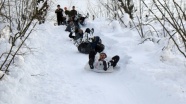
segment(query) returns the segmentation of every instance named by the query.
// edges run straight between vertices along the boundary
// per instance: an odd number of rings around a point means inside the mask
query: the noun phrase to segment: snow
[[[184,58],[177,56],[173,56],[173,54],[168,51],[162,52],[162,47],[155,43],[148,41],[143,44],[138,44],[142,42],[137,32],[126,28],[119,27],[119,23],[115,22],[111,24],[103,18],[98,18],[94,21],[88,20],[87,27],[95,29],[94,35],[100,36],[105,46],[106,46],[104,52],[110,57],[117,55],[121,56],[118,64],[120,69],[110,73],[97,73],[89,70],[85,70],[84,68],[88,60],[88,55],[86,54],[79,53],[76,47],[68,37],[69,33],[64,31],[66,27],[64,26],[53,26],[54,21],[49,21],[44,24],[36,26],[38,31],[34,31],[26,44],[35,49],[33,53],[23,57],[17,56],[16,60],[18,60],[15,67],[11,67],[8,75],[6,75],[0,82],[0,104],[186,104],[186,72],[185,67],[186,61]],[[66,5],[68,0],[62,1],[58,0],[56,4]],[[77,2],[77,8],[80,8],[78,0]],[[167,60],[162,60],[162,55]],[[56,14],[51,12],[52,16]],[[0,76],[3,74],[0,70]],[[81,29],[85,30],[86,26]],[[81,3],[85,1],[81,0]],[[0,44],[1,46],[6,44]],[[0,40],[1,43],[4,42]]]
[[[24,60],[23,56],[19,55],[15,57],[14,62],[15,65],[20,66],[24,64]]]
[[[126,13],[125,12],[122,18],[123,22],[124,20],[125,25],[127,25],[128,26],[131,21],[130,16]]]
[[[115,33],[116,32],[120,32],[122,29],[119,23],[119,21],[115,20],[111,22],[111,26]]]
[[[0,71],[0,77],[2,77],[4,73],[2,72],[4,71]]]

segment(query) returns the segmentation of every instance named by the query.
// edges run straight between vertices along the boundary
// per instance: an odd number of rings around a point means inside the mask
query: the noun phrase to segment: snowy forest
[[[186,84],[183,83],[186,81],[186,59],[186,0],[77,0],[0,0],[0,88],[0,100],[1,98],[0,104],[21,104],[25,103],[30,104],[62,104],[96,104],[126,104],[124,103],[133,104],[184,104],[186,96]],[[76,47],[69,43],[68,33],[64,31],[65,26],[53,26],[56,22],[56,15],[54,12],[58,4],[60,4],[62,9],[66,6],[70,10],[73,5],[75,5],[78,12],[84,14],[89,13],[86,25],[81,27],[84,29],[88,27],[92,27],[98,36],[105,38],[101,40],[106,43],[105,49],[107,53],[114,54],[113,51],[122,56],[119,64],[120,66],[120,70],[112,75],[108,74],[101,75],[92,74],[80,71],[63,71],[69,69],[79,69],[83,68],[87,61],[88,56],[80,53],[72,53],[74,47]],[[109,82],[109,80],[115,81],[115,79],[121,79],[114,82],[119,86],[123,83],[122,87],[108,87],[110,83],[104,83],[102,86],[97,84],[102,84],[102,82],[93,81],[96,85],[85,84],[94,79],[98,80],[103,77]],[[46,89],[43,94],[35,93],[41,91],[35,88],[35,84],[31,88],[29,87],[32,83],[42,84],[48,86],[46,83],[50,84],[50,88],[57,88],[58,90],[50,92]],[[115,90],[119,92],[119,90],[128,84],[129,87],[125,88],[135,95],[126,96],[122,95],[130,93],[123,90],[116,97],[116,98],[110,95],[106,97],[109,94],[116,94]],[[60,76],[63,84],[59,84],[59,79],[48,76],[55,71],[59,71],[60,72],[55,72],[56,76]],[[17,95],[27,95],[24,100],[19,97],[17,101],[14,97],[16,92],[20,93]],[[97,92],[100,99],[103,94],[105,98],[110,100],[96,100]],[[45,80],[45,76],[51,83],[47,82],[43,83],[38,81],[41,81]],[[74,80],[76,74],[77,76],[84,75],[78,80]],[[85,99],[79,99],[78,94],[83,95]],[[64,82],[66,86],[59,89],[58,84],[63,86]],[[93,97],[95,101],[87,103],[92,100],[88,97]],[[133,79],[136,84],[129,84]],[[12,101],[8,101],[8,96],[11,96]],[[137,89],[139,86],[139,90],[132,91],[131,88]],[[79,5],[86,5],[87,8],[83,8]],[[52,96],[55,96],[57,100],[53,101]],[[37,91],[35,92],[31,91],[33,87]],[[46,94],[52,94],[45,97],[41,97]],[[95,89],[90,89],[88,86],[96,88]],[[46,56],[40,57],[46,52]],[[113,92],[108,88],[114,88]],[[146,89],[145,85],[151,86]],[[148,102],[144,99],[149,97]],[[132,101],[132,98],[137,99],[136,101]],[[14,82],[16,88],[12,87]],[[27,82],[30,78],[32,82]],[[61,96],[63,101],[59,101]],[[72,60],[80,59],[75,62]],[[143,83],[139,85],[138,81]],[[156,86],[161,87],[158,90]],[[69,89],[71,89],[66,92],[64,90]],[[156,101],[162,98],[164,100]],[[56,41],[57,44],[51,43]],[[148,58],[143,57],[143,55],[147,56]],[[71,56],[76,58],[70,59]],[[125,82],[128,78],[129,82]],[[41,85],[39,89],[43,89]],[[88,94],[92,92],[92,96]],[[61,59],[56,58],[61,56]],[[107,77],[114,77],[114,79]],[[148,85],[144,83],[149,82]],[[53,49],[54,46],[57,50]],[[152,93],[151,97],[148,96]],[[111,44],[117,44],[112,46]],[[71,77],[70,73],[73,73]],[[37,80],[38,76],[40,80]],[[22,93],[26,91],[26,94]],[[140,95],[145,97],[139,97]],[[114,34],[110,36],[109,34]],[[55,69],[60,69],[60,71]],[[168,87],[173,86],[173,88]],[[78,89],[73,89],[75,87]],[[152,88],[153,92],[150,90]]]
[[[1,75],[1,79],[4,75],[12,65],[16,65],[16,61],[20,61],[24,58],[22,57],[26,54],[28,54],[33,50],[28,47],[26,43],[26,42],[28,38],[34,29],[37,24],[40,24],[45,22],[45,17],[47,14],[48,9],[49,5],[48,4],[48,0],[37,0],[39,1],[31,0],[5,0],[1,0],[0,4],[0,18],[1,18],[0,22],[1,22],[0,28],[1,33],[0,38],[0,48],[1,46],[0,57],[1,63],[0,67]]]

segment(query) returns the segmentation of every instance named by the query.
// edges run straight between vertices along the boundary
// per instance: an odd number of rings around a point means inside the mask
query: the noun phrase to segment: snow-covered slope
[[[96,73],[92,71],[85,70],[84,67],[88,60],[88,55],[86,54],[79,53],[76,47],[68,37],[69,33],[64,31],[66,26],[54,26],[52,21],[46,23],[38,26],[38,31],[34,32],[27,43],[33,50],[33,54],[24,57],[24,62],[22,65],[10,70],[10,75],[6,76],[0,83],[0,104],[186,104],[186,85],[185,83],[186,79],[185,75],[186,73],[184,64],[184,60],[170,56],[170,54],[166,54],[168,58],[164,62],[160,56],[162,55],[161,50],[158,45],[151,42],[147,42],[139,45],[140,39],[138,36],[137,32],[127,29],[121,29],[116,22],[108,25],[107,21],[103,19],[97,19],[94,21],[88,21],[87,27],[96,29],[94,35],[99,35],[106,47],[105,52],[108,56],[119,55],[120,59],[119,63],[120,69],[112,73]],[[85,27],[81,29],[85,30]]]

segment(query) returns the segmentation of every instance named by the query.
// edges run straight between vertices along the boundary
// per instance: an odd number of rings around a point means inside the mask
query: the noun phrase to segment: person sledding
[[[103,51],[105,46],[103,45],[101,40],[99,36],[93,36],[94,29],[91,29],[91,31],[88,27],[85,31],[84,35],[83,33],[83,39],[82,37],[81,41],[78,41],[78,45],[75,45],[78,47],[78,51],[82,53],[88,54],[89,52],[93,50],[97,52],[101,52]]]
[[[120,58],[118,55],[116,55],[108,60],[107,57],[106,53],[102,52],[103,53],[98,53],[94,51],[91,51],[89,54],[89,62],[88,60],[87,66],[89,66],[89,70],[90,69],[97,72],[113,72],[115,67],[116,67],[118,62]]]
[[[85,24],[85,18],[86,20],[89,16],[89,14],[88,12],[86,16],[84,16],[81,14],[77,14],[74,20],[74,22],[78,25],[85,26],[86,22]]]
[[[70,32],[69,37],[69,38],[73,39],[75,45],[79,45],[81,42],[83,37],[83,33],[84,34],[82,29],[78,28],[75,28],[74,32]],[[72,34],[75,33],[75,35]]]

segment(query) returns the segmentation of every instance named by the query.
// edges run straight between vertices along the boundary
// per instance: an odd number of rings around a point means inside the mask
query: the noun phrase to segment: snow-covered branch
[[[39,21],[39,25],[40,24],[45,22],[45,18],[47,14],[48,6],[49,8],[48,2],[49,0],[5,0],[0,0],[2,1],[0,4],[0,23],[1,21],[0,28],[0,46],[1,50],[0,51],[0,71],[2,71],[4,72],[3,76],[0,76],[1,79],[4,75],[5,75],[9,68],[12,64],[14,59],[17,55],[21,55],[21,53],[26,53],[25,50],[22,49],[22,46],[26,44],[27,43],[25,43],[28,38]]]

